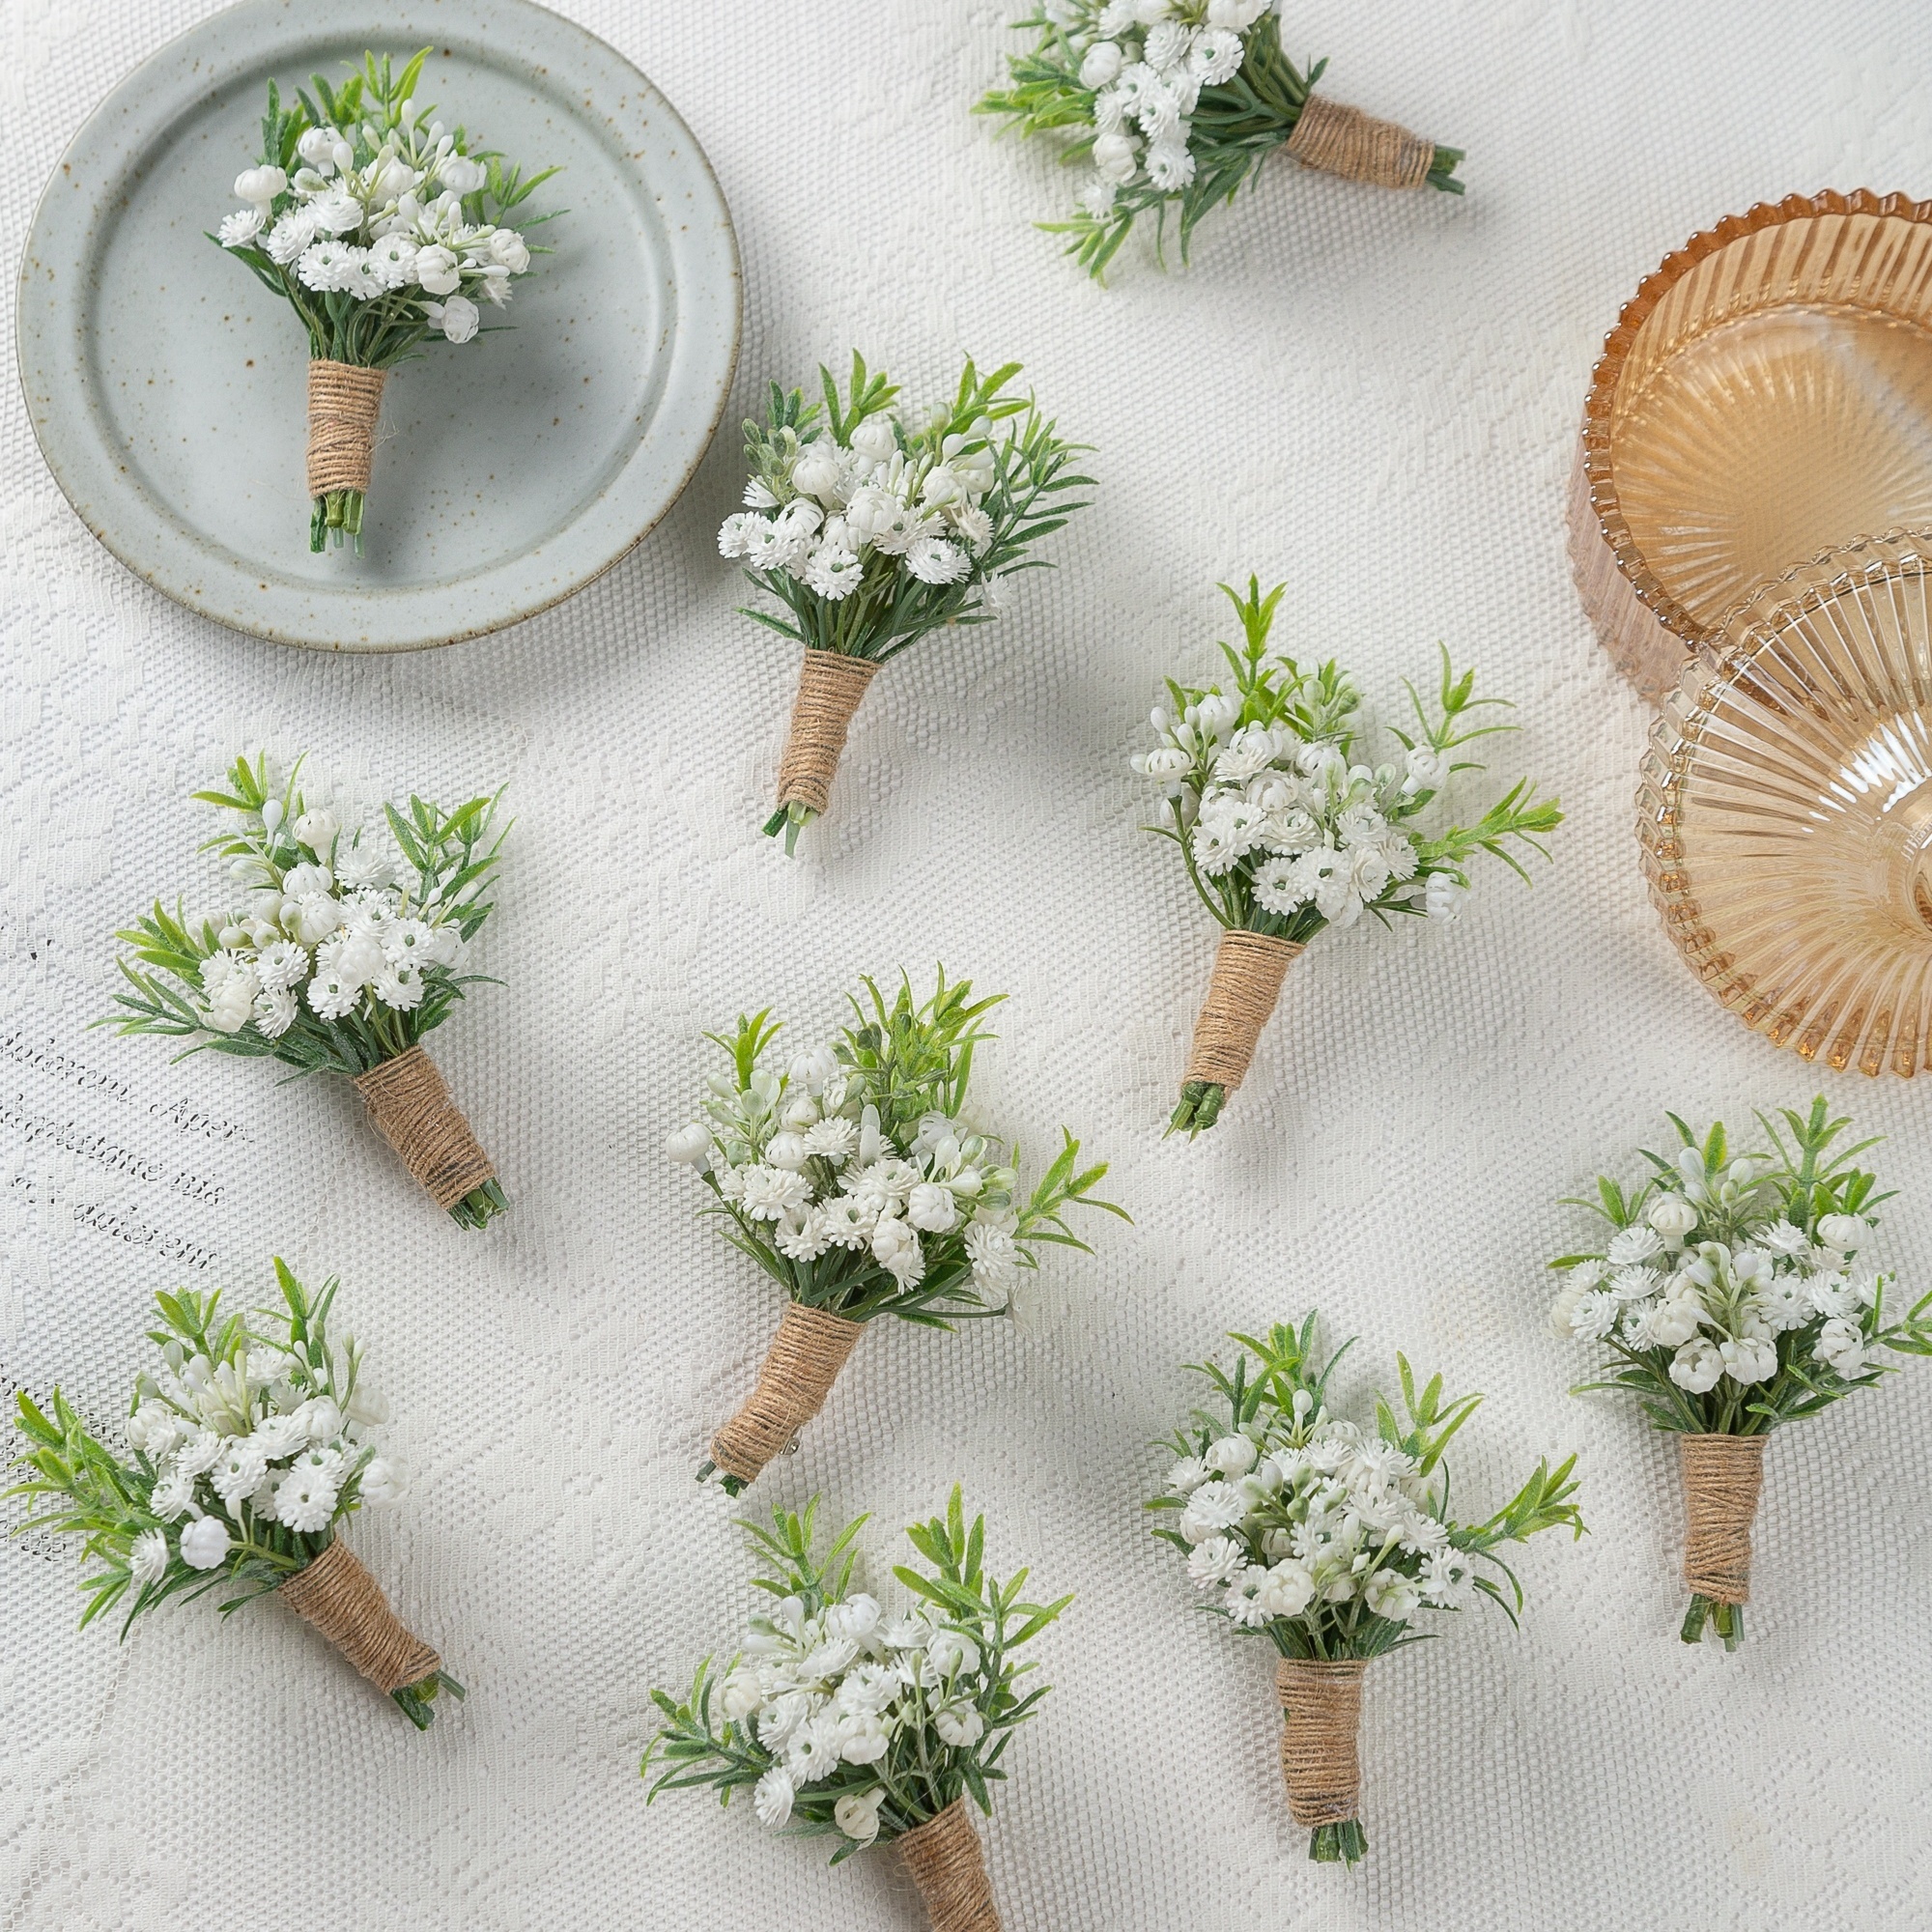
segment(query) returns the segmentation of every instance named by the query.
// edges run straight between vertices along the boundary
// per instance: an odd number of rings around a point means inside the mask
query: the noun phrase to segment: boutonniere
[[[25,1478],[9,1493],[31,1500],[22,1527],[79,1537],[94,1572],[81,1582],[88,1599],[81,1625],[109,1612],[123,1613],[123,1637],[136,1619],[174,1599],[190,1600],[223,1591],[223,1616],[271,1593],[315,1628],[422,1730],[434,1720],[440,1691],[464,1694],[432,1649],[398,1620],[381,1588],[342,1539],[356,1511],[398,1498],[407,1480],[399,1463],[380,1453],[373,1429],[388,1419],[388,1406],[364,1382],[357,1344],[328,1332],[336,1283],[311,1295],[279,1260],[274,1264],[283,1306],[247,1317],[221,1314],[219,1293],[158,1294],[159,1326],[149,1331],[160,1360],[139,1377],[119,1438],[93,1433],[58,1388],[44,1410],[20,1392],[16,1425],[28,1446],[15,1464]]]
[[[1169,678],[1166,703],[1151,714],[1156,746],[1131,760],[1163,793],[1155,833],[1175,844],[1191,884],[1222,931],[1171,1129],[1197,1133],[1211,1127],[1246,1073],[1290,965],[1324,929],[1350,926],[1367,911],[1387,925],[1392,914],[1454,919],[1467,886],[1466,866],[1483,851],[1528,877],[1508,847],[1513,840],[1548,856],[1539,838],[1562,821],[1556,801],[1536,801],[1530,781],[1520,781],[1474,824],[1426,828],[1423,818],[1457,773],[1486,768],[1456,753],[1475,740],[1516,727],[1481,721],[1506,700],[1474,696],[1474,673],[1454,674],[1446,651],[1433,706],[1406,684],[1413,713],[1412,729],[1389,728],[1401,755],[1373,765],[1356,687],[1335,661],[1306,667],[1267,646],[1283,585],[1263,596],[1253,577],[1244,596],[1223,585],[1243,626],[1243,646],[1221,645],[1231,676],[1203,688]]]
[[[747,1789],[757,1819],[769,1828],[838,1839],[833,1864],[870,1847],[894,1844],[918,1885],[937,1932],[999,1932],[1000,1922],[967,1801],[990,1816],[992,1787],[1007,1776],[1003,1761],[1016,1726],[1033,1717],[1049,1687],[1025,1681],[1035,1667],[1014,1655],[1056,1619],[1072,1598],[1044,1605],[1022,1601],[1026,1570],[1002,1584],[984,1572],[984,1518],[967,1522],[956,1486],[945,1514],[905,1531],[925,1567],[895,1566],[894,1575],[911,1601],[895,1614],[852,1584],[861,1517],[838,1533],[822,1556],[814,1549],[815,1498],[800,1516],[775,1510],[772,1529],[745,1524],[761,1570],[753,1585],[773,1601],[752,1620],[742,1647],[721,1673],[701,1663],[687,1699],[651,1692],[667,1722],[642,1759],[652,1800],[667,1788],[715,1788],[724,1804]]]
[[[1232,1336],[1241,1349],[1232,1372],[1213,1364],[1191,1365],[1209,1386],[1205,1400],[1167,1445],[1177,1454],[1163,1492],[1146,1505],[1169,1520],[1153,1533],[1187,1555],[1187,1578],[1204,1597],[1202,1607],[1242,1635],[1265,1636],[1277,1652],[1276,1690],[1284,1712],[1281,1765],[1294,1822],[1311,1829],[1310,1858],[1354,1864],[1367,1849],[1359,1815],[1358,1732],[1364,1675],[1370,1662],[1435,1634],[1410,1627],[1418,1617],[1462,1610],[1487,1597],[1514,1620],[1523,1601],[1520,1585],[1495,1550],[1555,1526],[1582,1534],[1569,1458],[1553,1471],[1542,1461],[1513,1499],[1486,1520],[1465,1523],[1449,1516],[1446,1445],[1482,1401],[1478,1394],[1445,1400],[1439,1374],[1419,1390],[1406,1359],[1398,1355],[1403,1412],[1378,1394],[1368,1428],[1337,1412],[1326,1389],[1341,1350],[1322,1363],[1316,1354],[1317,1316],[1310,1314],[1299,1328],[1276,1324],[1264,1338]]]
[[[260,158],[237,178],[233,191],[242,204],[212,236],[296,311],[309,341],[307,483],[312,503],[310,549],[351,540],[358,554],[382,398],[388,370],[434,339],[460,346],[477,336],[484,306],[501,308],[533,262],[524,232],[553,216],[521,214],[516,228],[508,220],[555,168],[526,176],[415,99],[426,48],[395,71],[389,57],[366,54],[363,67],[335,89],[320,74],[285,108],[275,82],[269,82]]]
[[[1553,1334],[1603,1349],[1602,1378],[1579,1388],[1629,1392],[1654,1427],[1676,1436],[1687,1524],[1682,1575],[1691,1598],[1680,1635],[1693,1644],[1710,1629],[1733,1651],[1742,1637],[1766,1443],[1774,1430],[1819,1412],[1895,1369],[1887,1354],[1932,1355],[1932,1293],[1896,1318],[1892,1276],[1863,1260],[1877,1217],[1876,1177],[1856,1162],[1876,1141],[1833,1148],[1850,1121],[1831,1118],[1821,1095],[1806,1116],[1783,1109],[1782,1126],[1758,1115],[1768,1147],[1737,1149],[1719,1122],[1701,1136],[1671,1114],[1680,1145],[1667,1155],[1643,1151],[1651,1173],[1634,1185],[1600,1176],[1596,1201],[1567,1203],[1592,1209],[1610,1229],[1603,1250],[1563,1256],[1550,1264],[1565,1279],[1548,1317]]]
[[[800,678],[779,776],[777,808],[764,829],[792,851],[800,829],[824,812],[852,718],[880,666],[940,627],[988,622],[1003,600],[1005,579],[1043,564],[1030,550],[1085,504],[1070,494],[1093,485],[1068,468],[1075,451],[1031,400],[1005,392],[1021,366],[1013,362],[983,376],[968,361],[951,402],[926,414],[896,409],[898,389],[856,355],[845,393],[821,367],[822,404],[772,385],[766,420],[745,423],[749,508],[724,521],[718,545],[786,614],[748,609],[744,613],[805,647]]]
[[[1176,220],[1183,261],[1197,222],[1217,203],[1230,202],[1278,150],[1304,165],[1381,187],[1464,192],[1454,173],[1464,155],[1317,92],[1326,61],[1299,70],[1283,50],[1272,0],[1044,0],[1019,27],[1036,37],[1027,53],[1008,56],[1010,85],[986,95],[975,111],[1004,117],[1025,136],[1044,132],[1061,140],[1065,162],[1089,167],[1071,218],[1039,226],[1069,238],[1065,251],[1099,278],[1142,214],[1153,214],[1163,243],[1170,215]]]
[[[160,904],[115,936],[133,952],[120,962],[128,986],[103,1023],[124,1034],[150,1033],[191,1039],[187,1052],[207,1050],[277,1061],[302,1074],[332,1072],[354,1080],[377,1126],[424,1188],[462,1227],[480,1228],[508,1206],[493,1169],[420,1042],[452,1012],[478,977],[462,971],[467,948],[493,910],[489,895],[504,834],[495,830],[495,798],[475,798],[449,811],[412,795],[407,810],[384,808],[393,852],[365,828],[346,828],[298,789],[299,763],[277,784],[265,755],[236,760],[224,789],[195,793],[197,799],[233,814],[235,823],[205,845],[224,860],[232,896],[228,911],[191,916]]]
[[[769,1011],[739,1020],[735,1036],[711,1036],[729,1062],[711,1081],[702,1118],[669,1137],[669,1157],[693,1167],[713,1198],[708,1209],[726,1238],[772,1277],[785,1294],[783,1316],[753,1394],[714,1439],[700,1480],[718,1471],[732,1494],[748,1485],[819,1409],[868,1321],[888,1316],[936,1328],[1008,1313],[1020,1273],[1037,1267],[1042,1243],[1088,1250],[1064,1218],[1075,1207],[1126,1214],[1093,1194],[1107,1166],[1079,1167],[1080,1145],[1070,1134],[1029,1193],[1022,1184],[1018,1152],[1005,1138],[975,1126],[966,1111],[974,1052],[988,1037],[980,1023],[997,999],[974,1000],[969,982],[948,983],[942,969],[931,996],[919,1003],[905,980],[891,999],[869,979],[852,1000],[853,1021],[833,1037],[777,1062]]]

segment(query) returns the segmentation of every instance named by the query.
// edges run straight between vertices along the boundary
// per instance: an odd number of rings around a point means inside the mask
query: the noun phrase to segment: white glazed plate
[[[525,0],[245,0],[169,43],[121,83],[78,132],[37,209],[21,268],[16,350],[31,420],[56,480],[89,528],[128,567],[164,593],[219,623],[281,642],[342,650],[395,651],[458,641],[525,618],[570,595],[620,558],[673,503],[715,433],[736,361],[740,311],[737,253],[727,209],[702,154],[677,115],[642,75],[593,36]],[[526,209],[568,211],[531,236],[549,247],[497,321],[514,325],[456,347],[435,340],[391,372],[358,557],[348,548],[310,554],[304,468],[306,337],[293,310],[205,237],[233,207],[232,181],[257,159],[268,81],[289,98],[317,71],[335,81],[368,49],[403,58],[432,46],[415,97],[528,170],[562,164]]]

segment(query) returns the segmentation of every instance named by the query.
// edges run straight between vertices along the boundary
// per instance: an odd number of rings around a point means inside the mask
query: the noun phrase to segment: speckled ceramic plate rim
[[[526,619],[566,600],[620,561],[675,504],[716,435],[735,371],[743,323],[739,260],[728,210],[702,149],[664,96],[629,61],[585,30],[525,0],[465,0],[459,16],[449,0],[396,6],[351,6],[326,23],[331,32],[385,43],[409,33],[416,16],[461,18],[464,41],[487,32],[497,46],[513,42],[534,67],[628,95],[651,125],[633,128],[625,151],[665,165],[656,188],[640,172],[640,188],[653,203],[683,191],[701,219],[665,222],[665,243],[679,302],[663,402],[618,474],[544,545],[448,582],[368,591],[351,583],[268,586],[257,570],[168,519],[143,487],[125,478],[75,369],[58,352],[87,327],[87,266],[94,252],[92,219],[71,216],[57,191],[77,156],[95,180],[121,181],[156,128],[172,127],[235,66],[259,67],[277,38],[312,42],[320,23],[289,0],[243,0],[160,47],[115,87],[71,139],[38,204],[19,268],[15,339],[17,368],[33,431],[55,480],[87,528],[126,566],[171,599],[226,627],[280,643],[338,651],[391,652],[455,644]],[[623,500],[623,489],[677,404],[703,415],[679,472],[638,503]],[[683,294],[708,277],[729,289],[729,331]]]

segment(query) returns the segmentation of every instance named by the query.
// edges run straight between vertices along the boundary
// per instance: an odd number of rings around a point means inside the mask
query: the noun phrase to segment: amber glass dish
[[[1902,527],[1932,527],[1932,203],[1862,192],[1795,197],[1722,221],[1667,258],[1624,308],[1592,377],[1569,506],[1571,555],[1585,605],[1617,667],[1656,702],[1675,689],[1685,657],[1742,598],[1823,549]]]
[[[1638,834],[1653,896],[1676,944],[1712,993],[1776,1044],[1837,1068],[1910,1076],[1932,1060],[1932,533],[1893,533],[1829,552],[1765,587],[1723,619],[1717,641],[1696,651],[1653,729],[1637,797]]]

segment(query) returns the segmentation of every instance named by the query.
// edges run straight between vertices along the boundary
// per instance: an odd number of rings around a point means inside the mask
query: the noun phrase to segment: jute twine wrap
[[[1434,164],[1435,142],[1417,136],[1400,126],[1315,94],[1309,97],[1287,141],[1288,152],[1303,164],[1354,181],[1396,190],[1423,186]]]
[[[1196,1023],[1183,1083],[1216,1083],[1230,1093],[1238,1087],[1250,1065],[1261,1035],[1274,1009],[1287,969],[1306,947],[1278,937],[1233,928],[1223,928],[1207,995]]]
[[[980,1842],[963,1797],[922,1825],[901,1835],[896,1841],[906,1865],[920,1890],[936,1932],[1001,1932],[1001,1919],[994,1904]]]
[[[440,1072],[420,1044],[356,1077],[355,1084],[377,1127],[438,1205],[447,1209],[495,1176],[494,1166],[477,1142],[465,1117],[452,1101]]]
[[[818,1412],[862,1333],[864,1324],[788,1300],[776,1336],[762,1365],[754,1390],[712,1440],[711,1459],[720,1469],[747,1484],[754,1481],[768,1462],[786,1448],[799,1430]]]
[[[346,490],[367,493],[375,451],[377,421],[387,372],[350,365],[327,359],[313,359],[308,366],[308,415],[307,480],[312,498]]]
[[[381,1587],[339,1537],[318,1557],[278,1587],[280,1595],[292,1610],[315,1627],[367,1679],[385,1694],[421,1681],[440,1667],[440,1654],[410,1632],[392,1610]]]
[[[1752,1524],[1762,1486],[1765,1437],[1707,1434],[1679,1435],[1680,1470],[1688,1521],[1682,1570],[1685,1581],[1692,1592],[1718,1604],[1742,1605],[1748,1601]]]
[[[1357,1744],[1365,1659],[1323,1662],[1283,1658],[1277,1662],[1276,1689],[1285,1718],[1279,1756],[1294,1823],[1309,1828],[1349,1822],[1358,1817],[1360,1772]]]
[[[828,807],[830,787],[845,745],[849,724],[879,667],[876,662],[815,649],[806,649],[779,775],[778,803],[782,807],[797,803],[821,815]]]

